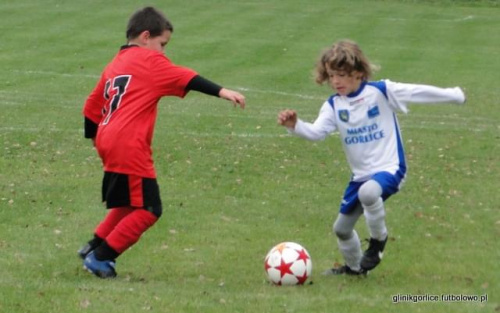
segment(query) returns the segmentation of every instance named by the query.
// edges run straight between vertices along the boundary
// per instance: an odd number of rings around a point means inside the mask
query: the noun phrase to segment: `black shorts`
[[[110,172],[104,172],[104,176],[102,186],[102,201],[106,203],[106,208],[131,207],[161,210],[161,202],[158,183],[156,179],[152,178],[145,178],[137,176]]]

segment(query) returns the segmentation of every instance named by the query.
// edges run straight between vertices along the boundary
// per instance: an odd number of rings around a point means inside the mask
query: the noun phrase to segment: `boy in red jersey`
[[[94,238],[77,252],[84,261],[84,268],[100,278],[116,277],[115,259],[128,248],[137,242],[142,234],[158,220],[162,213],[162,206],[152,156],[151,145],[156,118],[158,101],[164,96],[184,97],[191,89],[231,101],[236,106],[245,107],[245,99],[242,94],[222,87],[198,75],[194,70],[174,64],[162,53],[173,32],[173,26],[164,15],[153,7],[146,7],[134,13],[128,23],[126,34],[128,42],[105,68],[98,83],[86,101],[83,110],[85,121],[85,137],[92,139],[104,166],[104,175],[102,187],[102,199],[109,210],[107,215],[94,231]]]

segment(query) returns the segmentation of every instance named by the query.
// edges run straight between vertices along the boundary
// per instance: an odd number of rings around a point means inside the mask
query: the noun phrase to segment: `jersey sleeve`
[[[102,75],[99,81],[93,90],[88,97],[85,103],[83,108],[85,135],[86,138],[94,138],[97,132],[97,126],[100,122],[102,117],[102,110],[104,106],[105,102],[104,94],[105,84],[105,80]]]
[[[295,129],[287,129],[290,133],[309,140],[314,141],[323,140],[329,134],[333,132],[337,129],[334,110],[328,101],[326,101],[321,108],[319,114],[314,123],[309,123],[298,119],[296,124]]]
[[[151,61],[153,76],[153,81],[158,92],[160,96],[175,96],[183,98],[189,90],[186,88],[188,84],[197,74],[197,72],[189,68],[175,65],[163,54],[158,54],[153,56]]]
[[[460,87],[447,88],[440,88],[435,86],[414,84],[400,83],[393,82],[389,80],[385,80],[387,91],[388,102],[392,109],[401,111],[405,113],[409,112],[406,106],[410,103],[424,104],[439,103],[452,103],[463,104],[465,101],[465,95]]]

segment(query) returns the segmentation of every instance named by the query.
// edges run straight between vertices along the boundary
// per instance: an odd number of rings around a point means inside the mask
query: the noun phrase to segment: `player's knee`
[[[373,180],[370,180],[366,182],[359,188],[358,192],[358,196],[359,200],[362,204],[366,206],[370,206],[376,203],[377,200],[381,197],[382,193],[382,188],[379,183]]]
[[[344,227],[339,223],[335,223],[333,227],[333,231],[339,240],[347,240],[351,239],[353,235],[353,231],[352,229],[348,229],[345,227]]]

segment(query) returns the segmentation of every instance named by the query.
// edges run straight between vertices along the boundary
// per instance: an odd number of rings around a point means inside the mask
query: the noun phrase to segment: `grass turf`
[[[75,253],[105,213],[99,201],[101,164],[89,142],[82,138],[81,106],[103,68],[124,41],[124,29],[129,15],[142,4],[135,1],[22,1],[0,3],[1,36],[0,71],[4,78],[0,84],[0,140],[2,147],[0,170],[0,311],[11,312],[362,312],[468,312],[500,310],[498,273],[500,218],[497,196],[499,186],[499,114],[495,87],[500,21],[497,1],[173,1],[152,1],[174,22],[175,32],[166,54],[175,62],[194,68],[208,78],[245,93],[249,106],[242,112],[219,100],[191,92],[185,99],[168,98],[161,101],[154,146],[165,213],[161,220],[129,251],[118,260],[119,279],[103,282],[83,271]],[[316,144],[289,137],[275,122],[277,111],[294,107],[305,120],[313,120],[330,89],[314,85],[310,74],[319,51],[342,37],[357,40],[370,59],[383,67],[374,78],[448,86],[461,85],[467,90],[467,105],[413,106],[409,115],[400,117],[409,165],[409,177],[403,190],[387,202],[387,221],[391,237],[384,262],[366,279],[321,277],[319,273],[341,259],[330,229],[349,173],[337,136]],[[267,283],[263,269],[263,257],[275,243],[286,240],[301,242],[313,256],[313,284],[297,288],[276,288]],[[393,303],[393,295],[488,295],[487,303],[461,302]],[[368,237],[362,220],[357,228],[362,237]]]

